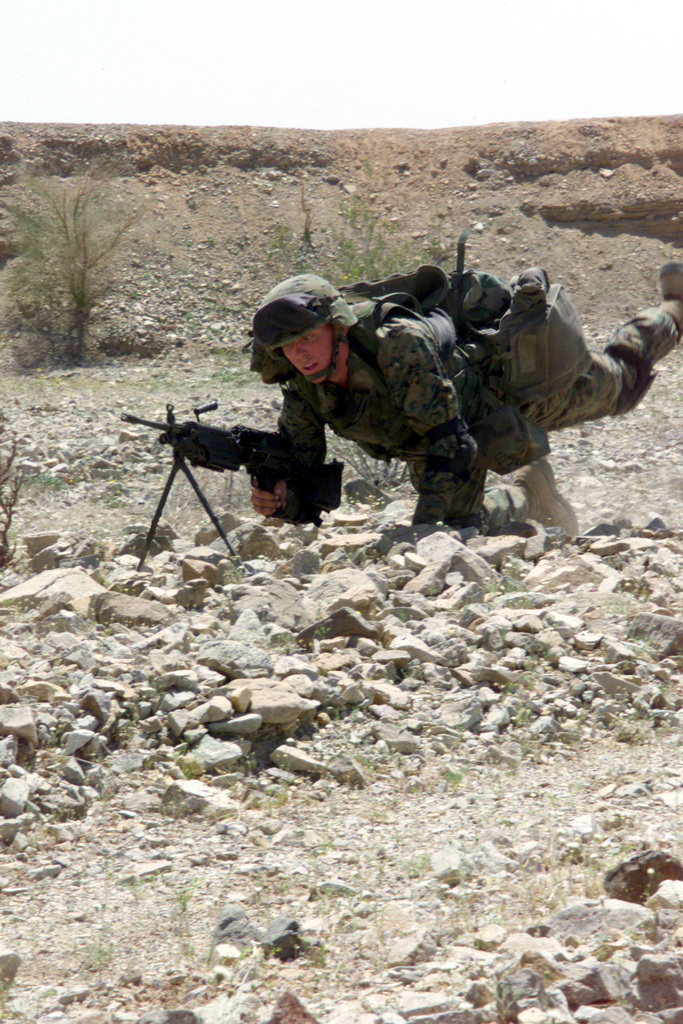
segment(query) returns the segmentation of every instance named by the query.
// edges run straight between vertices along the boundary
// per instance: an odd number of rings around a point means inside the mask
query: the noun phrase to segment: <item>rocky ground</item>
[[[680,847],[683,616],[680,424],[681,360],[673,353],[639,411],[625,418],[564,432],[553,441],[553,465],[579,516],[582,535],[572,541],[555,531],[491,539],[409,527],[410,494],[378,476],[386,498],[347,501],[318,528],[261,523],[248,511],[246,474],[198,475],[243,563],[230,558],[184,480],[178,480],[166,509],[159,548],[138,572],[140,548],[170,463],[153,432],[120,422],[123,411],[161,419],[168,401],[184,416],[209,397],[221,402],[207,422],[274,426],[278,395],[251,380],[243,353],[249,305],[293,253],[285,231],[273,258],[273,209],[295,236],[302,176],[316,209],[315,252],[341,254],[339,196],[375,196],[369,207],[416,225],[399,243],[419,247],[451,200],[457,225],[472,228],[480,262],[505,252],[505,266],[542,251],[572,287],[596,346],[621,317],[656,299],[656,267],[679,252],[678,209],[683,207],[675,119],[461,130],[447,133],[289,133],[4,127],[5,188],[10,191],[17,152],[62,173],[103,150],[132,164],[119,187],[156,204],[96,325],[101,346],[124,345],[130,355],[96,354],[81,368],[22,367],[14,337],[8,337],[0,401],[26,477],[15,520],[16,560],[0,577],[0,962],[2,1020],[67,1024],[267,1024],[283,991],[292,990],[318,1024],[482,1024],[499,1020],[674,1023],[683,1017],[683,852]],[[341,445],[348,479],[371,471]]]

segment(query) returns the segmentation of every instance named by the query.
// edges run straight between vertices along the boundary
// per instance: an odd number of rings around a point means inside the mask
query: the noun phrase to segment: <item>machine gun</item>
[[[335,461],[308,466],[296,457],[290,441],[282,433],[262,431],[239,425],[226,430],[201,424],[200,415],[217,409],[218,403],[213,401],[194,408],[195,420],[176,422],[173,404],[167,404],[166,422],[152,421],[127,413],[122,414],[121,419],[126,422],[145,426],[161,431],[159,442],[173,448],[173,463],[148,533],[138,570],[142,567],[150,548],[165,504],[178,471],[182,471],[232,556],[237,556],[222,527],[187,463],[219,472],[238,471],[243,465],[260,489],[272,492],[279,479],[287,483],[286,507],[275,516],[296,523],[311,522],[319,526],[322,512],[335,509],[340,505],[343,463]]]

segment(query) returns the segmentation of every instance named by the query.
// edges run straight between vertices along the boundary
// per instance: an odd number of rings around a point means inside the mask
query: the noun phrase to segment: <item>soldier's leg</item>
[[[409,461],[409,473],[412,486],[420,494],[413,519],[413,523],[425,523],[442,521],[458,528],[473,526],[481,528],[484,521],[482,513],[486,471],[477,467],[470,469],[468,480],[455,482],[450,474],[443,473],[444,488],[442,493],[435,493],[433,504],[429,494],[420,493],[420,482],[425,464],[424,459],[419,458]],[[444,508],[444,495],[448,496]]]
[[[570,503],[558,490],[550,463],[545,459],[540,459],[514,473],[510,484],[501,484],[487,489],[484,496],[484,513],[487,533],[497,533],[512,521],[522,522],[531,518],[545,526],[561,527],[569,536],[576,536],[579,530],[578,521]]]
[[[590,368],[566,391],[543,400],[522,405],[520,410],[533,421],[549,430],[572,426],[595,419],[629,412],[643,398],[654,378],[654,365],[674,348],[680,339],[683,326],[683,264],[666,264],[660,273],[664,301],[658,306],[640,312],[630,321],[618,328],[602,354],[593,354]]]
[[[486,488],[483,497],[483,532],[493,534],[500,532],[509,522],[524,522],[529,516],[530,503],[528,494],[523,488],[510,484],[503,483]]]
[[[643,311],[618,329],[602,354],[593,354],[591,366],[568,390],[542,401],[524,404],[520,410],[533,421],[547,429],[556,429],[630,411],[642,398],[652,382],[654,365],[668,354],[680,340],[683,329],[683,263],[670,263],[661,268],[660,275],[663,301],[659,306]],[[500,486],[487,491],[484,504],[489,529],[500,529],[508,520],[532,518],[542,523],[562,526],[569,535],[577,534],[578,524],[570,504],[557,490],[550,465],[543,459],[534,464],[523,468],[514,475],[512,484]]]
[[[441,510],[441,502],[432,516],[424,495],[420,497],[414,522],[435,522],[441,519],[448,525],[461,529],[474,526],[483,533],[498,533],[511,522],[522,522],[531,517],[542,524],[562,527],[568,535],[575,536],[578,531],[578,524],[570,504],[557,490],[550,464],[544,459],[515,472],[510,484],[503,483],[485,488],[487,471],[476,467],[470,471],[469,479],[458,484],[456,488],[449,487],[450,500],[445,515]],[[412,485],[418,490],[423,463],[416,459],[409,466]]]

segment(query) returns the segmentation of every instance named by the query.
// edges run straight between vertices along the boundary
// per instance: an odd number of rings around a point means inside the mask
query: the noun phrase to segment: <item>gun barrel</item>
[[[155,429],[166,431],[168,428],[169,424],[158,421],[153,421],[130,414],[124,413],[120,415],[122,421],[145,426]]]

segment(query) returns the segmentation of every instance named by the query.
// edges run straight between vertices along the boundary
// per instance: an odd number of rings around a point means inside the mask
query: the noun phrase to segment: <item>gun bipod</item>
[[[183,472],[193,489],[196,495],[230,553],[241,567],[246,569],[230,542],[219,520],[215,514],[184,458],[179,452],[174,451],[173,462],[145,541],[143,552],[136,571],[141,570],[151,546],[167,499],[178,471]]]

